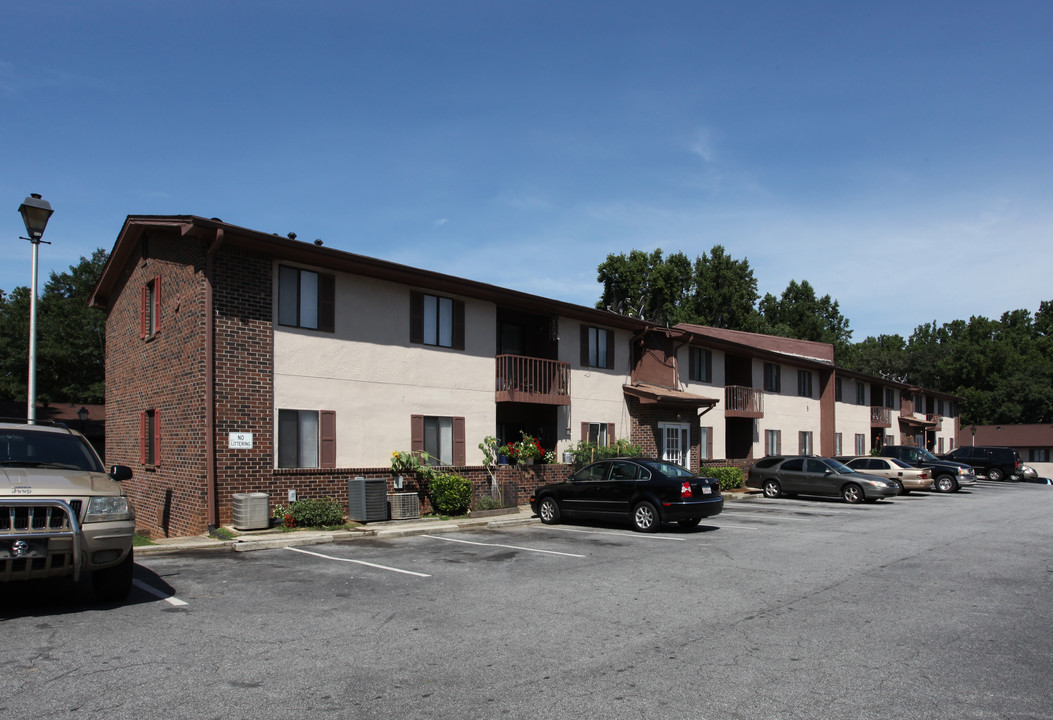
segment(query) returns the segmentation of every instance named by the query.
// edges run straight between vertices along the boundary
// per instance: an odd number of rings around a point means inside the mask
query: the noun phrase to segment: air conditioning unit
[[[395,520],[404,519],[412,519],[420,517],[420,503],[417,493],[395,493],[387,496],[391,519]]]
[[[270,525],[269,496],[267,493],[257,492],[259,493],[238,493],[233,495],[233,527],[238,530],[268,529]]]
[[[386,493],[386,480],[382,478],[366,478],[358,477],[348,481],[349,495],[349,521],[368,522],[383,521],[388,519],[388,511]]]

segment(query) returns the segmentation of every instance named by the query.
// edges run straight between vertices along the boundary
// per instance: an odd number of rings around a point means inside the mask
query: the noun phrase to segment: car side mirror
[[[133,475],[131,468],[123,465],[112,465],[109,474],[114,481],[121,481],[131,479]]]

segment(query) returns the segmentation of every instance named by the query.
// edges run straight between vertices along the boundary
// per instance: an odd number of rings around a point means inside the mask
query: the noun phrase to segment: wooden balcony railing
[[[570,363],[516,355],[497,355],[496,402],[517,402],[552,405],[567,405],[571,404],[570,393]]]
[[[939,414],[933,413],[927,413],[926,416],[926,420],[930,422],[934,423],[934,429],[939,430],[942,428],[942,424],[943,416]]]
[[[891,413],[889,408],[872,406],[871,409],[871,427],[891,427]]]
[[[725,417],[754,418],[760,418],[764,417],[763,391],[750,387],[729,385],[725,387],[725,404],[724,413]]]

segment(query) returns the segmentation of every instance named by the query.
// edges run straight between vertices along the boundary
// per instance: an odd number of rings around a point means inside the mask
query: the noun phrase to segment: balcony
[[[871,419],[870,423],[872,427],[882,427],[887,428],[891,427],[891,413],[889,408],[885,407],[871,407]]]
[[[517,355],[497,355],[496,360],[496,402],[515,402],[550,405],[570,405],[570,363]]]
[[[764,418],[763,397],[763,391],[750,387],[729,385],[725,387],[725,404],[724,413],[725,417],[750,418]]]
[[[935,413],[929,413],[925,415],[927,421],[933,424],[933,430],[941,430],[942,426],[943,416],[939,414]]]

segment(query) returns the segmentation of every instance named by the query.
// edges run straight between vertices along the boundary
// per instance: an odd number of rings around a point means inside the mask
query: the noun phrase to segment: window
[[[1041,462],[1046,463],[1050,462],[1050,452],[1049,448],[1032,448],[1029,452],[1029,462]]]
[[[689,377],[691,380],[709,383],[712,382],[712,354],[710,350],[701,348],[690,348],[690,360]]]
[[[765,430],[765,455],[776,455],[781,454],[781,430]]]
[[[770,363],[765,363],[764,368],[764,391],[773,392],[777,393],[781,391],[781,368],[778,364]]]
[[[279,266],[278,306],[278,321],[280,325],[333,332],[335,321],[335,276],[286,266]]]
[[[689,467],[690,459],[690,426],[685,423],[659,423],[659,437],[662,442],[661,455],[663,460],[674,463],[683,467]]]
[[[411,450],[415,452],[426,452],[432,460],[432,464],[442,464],[452,466],[462,466],[466,465],[465,444],[465,417],[456,417],[411,415]]]
[[[812,397],[812,372],[805,370],[798,370],[798,395],[802,397]]]
[[[944,438],[940,436],[937,440],[938,447],[937,452],[938,453],[942,454],[944,451]]]
[[[804,455],[812,455],[813,445],[812,447],[813,433],[810,431],[799,431],[799,454]]]
[[[586,367],[592,367],[610,369],[614,367],[614,332],[604,328],[581,326],[581,366]]]
[[[140,314],[140,338],[152,338],[161,328],[161,276],[157,276],[142,286],[141,291]]]
[[[842,449],[843,445],[843,438],[842,433],[835,433],[834,439],[835,441],[834,455],[839,456],[843,455]]]
[[[583,422],[581,429],[581,440],[600,447],[604,447],[612,445],[615,439],[614,423],[595,423]]]
[[[884,437],[884,445],[890,445],[894,444],[894,437],[890,434],[886,434]],[[951,444],[953,445],[953,440]]]
[[[865,447],[865,434],[855,434],[855,455],[862,455],[866,454]]]
[[[700,446],[701,459],[708,460],[713,458],[713,427],[701,427]]]
[[[143,411],[140,415],[140,461],[143,465],[152,466],[160,466],[161,458],[161,412],[155,408]]]
[[[944,400],[941,398],[936,399],[936,415],[943,416],[944,414]]]
[[[865,387],[864,383],[857,381],[856,384],[856,405],[865,405],[867,404]]]
[[[896,394],[894,389],[890,388],[885,388],[884,394],[885,398],[884,407],[891,409],[896,409]]]
[[[410,343],[462,350],[465,348],[465,308],[464,301],[416,292],[411,292],[410,303]]]
[[[843,401],[842,382],[840,378],[835,378],[835,401],[839,402]]]
[[[324,411],[279,409],[278,418],[278,468],[334,468],[336,463],[335,411]]]

